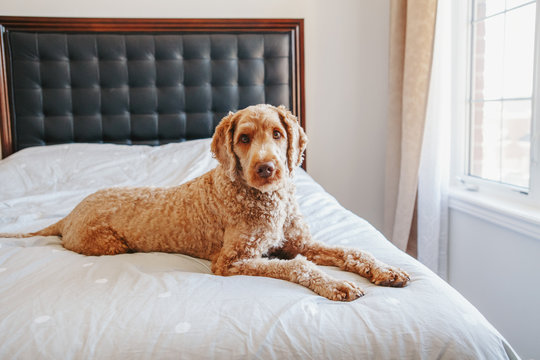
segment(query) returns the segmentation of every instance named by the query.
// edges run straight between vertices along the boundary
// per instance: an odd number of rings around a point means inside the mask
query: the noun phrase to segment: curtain
[[[419,173],[417,219],[417,252],[418,260],[445,279],[447,279],[448,207],[448,193],[450,166],[450,150],[451,116],[452,112],[451,101],[452,66],[451,61],[451,0],[438,0],[437,20],[431,79],[422,149]]]
[[[391,0],[390,7],[389,101],[388,130],[385,183],[384,224],[383,232],[399,249],[406,250],[410,232],[418,186],[418,177],[431,70],[437,0]]]

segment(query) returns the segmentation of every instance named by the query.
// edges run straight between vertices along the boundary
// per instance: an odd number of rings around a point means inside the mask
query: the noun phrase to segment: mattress
[[[329,244],[356,247],[368,250],[380,260],[403,269],[412,276],[406,288],[380,287],[357,275],[331,267],[320,267],[334,277],[356,282],[364,288],[366,295],[352,302],[335,302],[319,296],[306,288],[286,281],[262,277],[213,275],[208,261],[179,254],[138,253],[109,256],[84,256],[64,249],[59,237],[0,238],[0,359],[15,359],[282,359],[514,359],[518,357],[503,337],[466,299],[427,268],[395,247],[367,222],[344,208],[303,170],[298,169],[295,178],[298,202],[315,239]],[[155,147],[96,144],[72,144],[23,149],[0,162],[0,233],[28,232],[38,230],[64,217],[83,198],[101,188],[121,186],[175,186],[201,175],[218,164],[209,153],[210,139]]]

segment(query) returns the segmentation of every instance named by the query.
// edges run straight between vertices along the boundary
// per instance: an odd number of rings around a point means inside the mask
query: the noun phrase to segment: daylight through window
[[[524,188],[529,188],[530,171],[531,129],[532,122],[536,2],[519,0],[474,0],[472,14],[470,84],[470,117],[468,167],[468,175]]]

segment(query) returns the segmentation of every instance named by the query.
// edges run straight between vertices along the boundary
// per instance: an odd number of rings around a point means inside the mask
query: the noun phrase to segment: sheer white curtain
[[[451,0],[438,0],[433,60],[422,148],[419,172],[417,213],[418,236],[417,240],[418,252],[418,260],[445,279],[447,278],[448,218],[448,189],[450,160],[451,106],[451,30]]]

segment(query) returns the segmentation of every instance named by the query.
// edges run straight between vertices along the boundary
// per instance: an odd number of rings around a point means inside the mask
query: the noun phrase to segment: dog
[[[327,245],[312,240],[309,229],[301,214],[295,197],[294,172],[303,160],[307,139],[295,116],[283,106],[255,105],[225,116],[217,127],[211,143],[211,150],[218,162],[218,166],[192,181],[171,188],[111,188],[98,191],[82,200],[67,216],[51,226],[34,233],[2,236],[30,237],[35,236],[61,236],[64,248],[86,255],[111,255],[134,252],[158,252],[179,253],[210,260],[212,272],[218,276],[243,275],[263,276],[286,280],[305,286],[321,296],[338,301],[351,301],[363,296],[364,292],[356,283],[335,279],[319,269],[316,265],[330,265],[361,275],[377,285],[404,287],[411,278],[405,271],[382,263],[367,252],[356,249]]]

